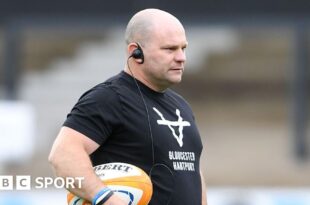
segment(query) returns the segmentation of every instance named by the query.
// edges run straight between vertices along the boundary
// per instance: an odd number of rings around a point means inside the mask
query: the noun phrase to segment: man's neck
[[[154,84],[147,80],[147,78],[142,75],[144,74],[137,72],[133,72],[135,71],[126,67],[124,70],[124,72],[125,72],[137,80],[142,83],[146,86],[150,88],[150,89],[154,91],[163,93],[166,89],[166,88],[163,89],[156,86]]]

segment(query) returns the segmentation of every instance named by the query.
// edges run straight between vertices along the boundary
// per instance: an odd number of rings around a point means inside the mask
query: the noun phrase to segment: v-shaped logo
[[[164,125],[168,126],[172,133],[174,137],[177,141],[180,147],[184,146],[183,145],[183,128],[186,126],[190,126],[191,124],[187,121],[183,121],[183,119],[180,114],[180,110],[178,109],[176,109],[176,115],[178,116],[178,120],[176,121],[172,121],[166,120],[161,112],[154,107],[153,106],[153,110],[158,114],[161,119],[162,120],[157,120],[157,123],[160,125]],[[179,135],[176,134],[174,127],[178,127]]]

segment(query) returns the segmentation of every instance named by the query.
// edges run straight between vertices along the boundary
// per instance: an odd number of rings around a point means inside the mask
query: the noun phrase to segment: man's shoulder
[[[170,97],[174,98],[179,101],[187,103],[186,99],[180,94],[173,90],[169,88],[169,89],[166,90],[166,94]]]
[[[171,89],[167,89],[166,93],[167,95],[168,96],[173,99],[175,100],[184,106],[185,106],[191,109],[191,107],[189,103],[182,95]]]
[[[119,82],[119,78],[118,75],[117,75],[110,78],[105,81],[94,86],[85,92],[81,95],[80,100],[87,99],[91,99],[97,101],[104,100],[106,101],[110,99],[118,97],[117,96],[117,90],[121,87]]]

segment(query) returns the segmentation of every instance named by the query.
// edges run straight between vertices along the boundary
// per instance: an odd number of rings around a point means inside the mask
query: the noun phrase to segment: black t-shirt
[[[135,165],[141,168],[152,177],[153,189],[153,196],[150,205],[201,205],[201,185],[199,161],[202,149],[202,145],[199,133],[195,123],[194,117],[190,107],[184,99],[168,88],[164,93],[155,92],[137,80],[137,85],[131,76],[123,71],[121,73],[98,85],[83,94],[72,110],[68,115],[64,125],[73,129],[85,135],[99,144],[99,148],[90,156],[94,166],[100,164],[112,162],[123,162]]]

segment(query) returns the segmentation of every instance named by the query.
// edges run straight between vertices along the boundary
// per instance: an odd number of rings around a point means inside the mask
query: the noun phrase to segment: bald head
[[[150,39],[154,33],[162,28],[163,24],[168,27],[171,25],[176,26],[180,26],[183,30],[183,27],[179,20],[174,16],[167,12],[157,9],[145,9],[135,14],[130,20],[127,26],[125,36],[125,40],[127,44],[134,42],[138,42],[142,44],[142,46],[146,42],[150,40]]]

